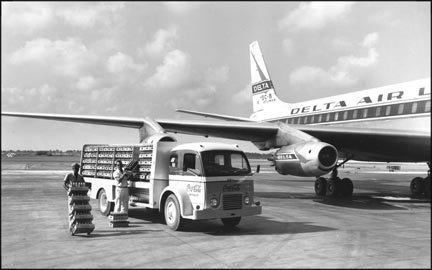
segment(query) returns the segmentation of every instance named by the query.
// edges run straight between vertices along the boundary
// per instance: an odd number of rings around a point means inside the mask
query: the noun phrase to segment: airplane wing
[[[270,123],[245,122],[225,121],[207,121],[209,122],[186,120],[156,120],[165,130],[169,132],[216,137],[255,142],[265,141],[275,136],[279,130],[278,126]]]
[[[188,110],[178,109],[175,111],[179,112],[201,116],[206,117],[223,120],[234,121],[251,122],[255,122],[249,118],[237,117],[225,115],[216,114],[206,113]]]
[[[405,160],[410,156],[412,161],[430,160],[430,132],[417,132],[398,130],[370,129],[366,128],[345,128],[322,125],[282,125],[274,123],[262,122],[216,121],[172,120],[154,120],[147,118],[138,118],[91,116],[50,114],[2,112],[2,115],[7,116],[34,118],[114,126],[134,128],[140,129],[140,140],[150,133],[157,132],[167,132],[207,136],[255,142],[275,141],[282,129],[289,127],[289,131],[298,133],[291,133],[287,136],[293,136],[307,134],[311,138],[315,138],[333,145],[340,151],[356,153],[356,160],[371,160],[380,161],[390,154],[399,155],[406,152]],[[143,128],[151,130],[147,133],[141,134]],[[418,153],[414,152],[418,148],[427,150]],[[273,145],[273,147],[280,147],[284,145]],[[302,136],[304,141],[309,137]]]
[[[334,145],[339,151],[352,153],[356,153],[356,160],[368,160],[385,161],[389,155],[400,155],[400,153],[407,153],[401,159],[410,159],[409,156],[414,161],[427,160],[427,156],[430,156],[430,147],[431,141],[430,132],[417,132],[391,129],[345,128],[328,126],[294,125],[289,125],[290,128],[307,134],[324,142]],[[167,132],[182,133],[218,137],[255,142],[261,142],[274,139],[281,128],[276,124],[261,122],[231,122],[227,121],[207,122],[168,120],[156,120]],[[421,153],[414,151],[420,148],[427,149]],[[428,152],[425,158],[424,153]]]
[[[2,116],[7,116],[31,118],[72,122],[113,126],[142,129],[146,128],[155,132],[170,132],[177,133],[219,137],[230,139],[252,141],[264,141],[275,136],[278,131],[278,126],[268,123],[224,121],[213,122],[211,121],[206,122],[202,121],[184,120],[154,120],[147,118],[117,117],[95,116],[55,114],[30,113],[12,112],[2,112]],[[142,135],[139,140],[142,141],[143,137]]]

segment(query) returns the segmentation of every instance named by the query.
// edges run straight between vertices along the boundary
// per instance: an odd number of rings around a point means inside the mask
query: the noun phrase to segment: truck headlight
[[[244,202],[247,206],[248,204],[249,206],[250,200],[249,196],[245,196],[244,198]]]
[[[215,208],[216,207],[218,206],[218,200],[216,198],[212,198],[211,200],[210,198],[210,206]]]

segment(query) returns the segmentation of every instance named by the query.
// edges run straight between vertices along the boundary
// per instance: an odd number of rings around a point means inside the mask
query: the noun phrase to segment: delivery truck
[[[180,230],[185,220],[220,219],[225,226],[232,227],[238,225],[242,217],[261,214],[262,208],[259,201],[255,201],[253,174],[259,171],[259,165],[254,173],[251,170],[249,162],[244,152],[236,145],[209,142],[180,144],[173,137],[166,135],[154,135],[139,144],[116,145],[104,144],[87,144],[83,146],[81,157],[81,173],[90,189],[89,194],[90,198],[98,200],[100,212],[107,216],[114,210],[115,192],[115,182],[113,175],[115,160],[120,160],[130,168],[128,189],[130,197],[129,203],[152,209],[156,209],[163,213],[167,226],[173,230]]]

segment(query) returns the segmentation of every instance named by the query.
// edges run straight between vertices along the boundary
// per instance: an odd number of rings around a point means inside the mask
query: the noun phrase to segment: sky
[[[1,111],[136,117],[149,117],[155,119],[201,119],[196,116],[179,113],[175,109],[184,109],[244,117],[249,117],[252,112],[249,57],[249,43],[258,40],[276,92],[281,100],[293,103],[429,77],[431,70],[431,8],[429,2],[309,2],[149,2],[1,2]],[[1,116],[1,150],[78,150],[86,143],[139,143],[138,131],[134,129]],[[179,142],[218,141],[239,144],[245,151],[260,152],[249,142],[181,135],[174,135]]]

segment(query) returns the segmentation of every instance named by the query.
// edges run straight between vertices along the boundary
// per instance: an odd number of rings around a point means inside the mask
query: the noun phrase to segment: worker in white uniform
[[[73,163],[72,166],[73,173],[69,173],[65,175],[64,180],[63,186],[67,192],[72,185],[72,183],[76,183],[80,182],[83,183],[85,182],[83,177],[79,172],[80,165],[77,163]],[[71,225],[72,219],[74,215],[73,212],[73,208],[71,204],[71,200],[72,200],[71,196],[68,196],[68,206],[69,224],[69,228]]]
[[[129,192],[128,189],[128,174],[123,172],[123,165],[121,161],[122,160],[117,160],[116,163],[116,169],[113,173],[113,178],[115,179],[116,183],[116,188],[115,207],[114,212],[117,213],[128,213]]]

